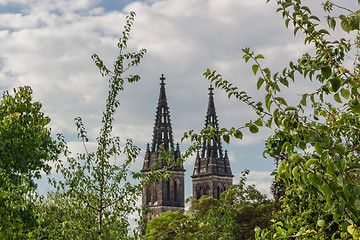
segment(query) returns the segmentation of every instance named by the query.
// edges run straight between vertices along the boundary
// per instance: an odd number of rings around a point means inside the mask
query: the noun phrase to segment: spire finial
[[[209,95],[213,95],[213,93],[214,87],[213,89],[212,84],[210,84],[209,91]]]
[[[161,84],[164,84],[165,78],[163,73],[160,78],[161,82]]]

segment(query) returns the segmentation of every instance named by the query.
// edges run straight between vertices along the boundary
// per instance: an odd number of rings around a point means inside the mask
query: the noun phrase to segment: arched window
[[[203,195],[205,195],[209,196],[209,192],[210,188],[208,184],[204,184],[203,191]]]
[[[157,184],[153,184],[153,202],[152,200],[153,204],[153,205],[157,205],[157,199],[158,201],[157,194]]]
[[[219,199],[220,199],[220,196],[222,192],[222,187],[220,183],[217,185],[217,187],[216,198]]]
[[[200,198],[202,195],[202,186],[199,184],[197,184],[196,189],[196,199],[200,199]]]
[[[145,194],[146,200],[146,205],[150,205],[151,203],[151,187],[149,186],[150,187],[146,187],[145,193],[146,195]]]
[[[173,186],[174,192],[174,202],[178,202],[179,200],[179,194],[180,184],[181,184],[179,179],[176,178],[174,181],[174,188]]]
[[[166,182],[166,199],[169,203],[171,201],[170,196],[170,190],[171,192],[170,184],[170,180]]]

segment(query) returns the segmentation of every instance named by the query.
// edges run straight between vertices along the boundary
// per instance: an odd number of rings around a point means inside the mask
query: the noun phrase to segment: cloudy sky
[[[255,100],[261,100],[262,91],[256,92],[256,77],[252,75],[251,65],[244,62],[241,49],[247,47],[265,56],[264,66],[269,66],[275,71],[281,71],[289,60],[295,60],[310,48],[303,45],[303,37],[294,38],[291,30],[286,29],[280,14],[275,13],[276,8],[275,1],[268,3],[264,0],[148,0],[141,1],[120,0],[0,0],[0,90],[8,90],[16,86],[30,85],[34,91],[34,98],[42,103],[44,112],[52,119],[51,126],[53,133],[63,133],[73,152],[82,151],[81,145],[77,143],[77,135],[73,119],[79,115],[83,118],[91,139],[95,139],[99,130],[101,113],[104,108],[104,101],[107,91],[107,79],[103,79],[91,59],[92,53],[97,53],[108,65],[112,65],[117,53],[116,42],[122,31],[126,14],[132,10],[137,14],[129,43],[130,51],[146,48],[148,51],[140,67],[135,70],[141,77],[141,82],[126,86],[126,90],[120,95],[121,106],[116,117],[115,133],[123,138],[132,138],[136,145],[144,149],[146,143],[151,142],[155,113],[159,91],[159,76],[164,73],[166,80],[166,88],[175,140],[179,142],[184,132],[192,129],[199,131],[204,124],[208,98],[208,81],[201,75],[209,68],[216,70],[229,80],[254,97]],[[263,128],[259,134],[254,135],[245,131],[243,141],[233,141],[230,145],[222,144],[229,151],[235,182],[239,180],[240,172],[246,169],[250,169],[249,183],[257,185],[259,189],[265,193],[269,193],[270,173],[274,169],[273,159],[263,158],[264,140],[271,132]],[[215,93],[215,101],[220,127],[238,127],[255,117],[250,108],[240,102],[228,100],[226,95],[216,88]],[[185,161],[186,175],[186,197],[191,195],[191,176],[193,168],[193,158]],[[309,82],[301,82],[285,94],[297,97],[306,91]],[[320,20],[326,20],[326,14],[321,11],[321,1],[309,1],[320,14]],[[141,169],[144,156],[143,151],[132,169]],[[348,5],[353,4],[352,0],[341,2]],[[185,149],[188,143],[184,143],[181,148]]]

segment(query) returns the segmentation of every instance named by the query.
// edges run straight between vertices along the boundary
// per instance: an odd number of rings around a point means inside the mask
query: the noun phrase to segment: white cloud
[[[303,39],[294,38],[292,32],[285,29],[281,16],[275,13],[276,6],[272,1],[266,5],[264,0],[243,1],[235,0],[181,0],[155,0],[131,3],[125,9],[108,11],[101,7],[101,0],[36,0],[28,1],[18,0],[12,1],[0,0],[1,6],[21,6],[16,11],[0,12],[0,89],[4,90],[21,85],[30,85],[34,90],[35,99],[43,103],[45,114],[52,118],[51,126],[55,132],[62,132],[69,141],[76,141],[76,133],[73,119],[78,116],[82,117],[91,139],[96,138],[101,122],[101,112],[104,108],[105,97],[107,92],[107,81],[101,77],[95,65],[89,57],[96,52],[109,67],[118,54],[116,43],[123,29],[126,13],[133,9],[137,14],[129,45],[131,51],[146,48],[148,52],[137,72],[142,78],[139,84],[126,85],[126,90],[119,95],[121,105],[116,116],[113,133],[123,138],[132,137],[135,144],[142,146],[151,140],[159,90],[159,77],[163,72],[167,78],[166,87],[175,140],[179,141],[184,131],[192,129],[199,130],[203,127],[207,107],[209,82],[201,76],[207,68],[215,69],[231,82],[254,97],[254,101],[263,100],[262,92],[256,91],[256,79],[251,72],[251,64],[243,62],[241,49],[249,46],[258,53],[263,53],[265,57],[263,64],[280,71],[289,60],[294,60],[309,48],[303,46]],[[225,147],[229,149],[234,175],[238,174],[244,167],[256,170],[271,170],[272,163],[261,158],[264,139],[271,133],[262,129],[259,134],[249,134],[244,129],[244,139]],[[239,127],[256,117],[248,106],[236,100],[228,100],[226,94],[219,90],[215,90],[215,101],[220,127]],[[305,92],[308,85],[302,82],[294,90]],[[192,172],[192,159],[186,164],[188,172]],[[285,96],[295,96],[296,92],[290,89]],[[141,167],[142,155],[135,165]],[[260,147],[254,151],[254,146]]]
[[[271,176],[270,177],[271,171],[261,171],[251,170],[249,174],[247,176],[246,185],[255,185],[257,190],[258,190],[264,194],[269,198],[272,198],[272,196],[270,188],[271,184],[275,177]],[[240,179],[241,175],[239,175],[235,177],[235,183],[238,183]]]

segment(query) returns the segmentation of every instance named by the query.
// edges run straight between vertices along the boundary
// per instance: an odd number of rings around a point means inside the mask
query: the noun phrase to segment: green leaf
[[[269,111],[270,111],[271,105],[273,102],[274,101],[270,100],[266,102],[266,107],[268,110]]]
[[[288,27],[288,25],[291,19],[289,18],[285,20],[285,25],[287,29]]]
[[[297,33],[300,28],[301,27],[295,27],[294,31],[294,35],[295,37]]]
[[[322,179],[320,177],[313,173],[309,173],[307,176],[309,181],[310,181],[312,185],[318,188],[319,188],[322,181]]]
[[[313,19],[319,21],[320,23],[320,20],[317,16],[313,15],[309,17],[309,19]]]
[[[290,106],[286,107],[284,111],[286,112],[287,111],[297,111],[299,110],[295,107]]]
[[[329,187],[327,183],[323,183],[322,188],[321,186],[321,190],[325,196],[331,195],[332,192],[330,187]]]
[[[230,141],[230,138],[228,134],[224,134],[226,135],[223,135],[223,140],[227,143],[231,142]]]
[[[260,67],[256,64],[253,64],[255,65],[252,65],[252,69],[255,76],[257,72],[259,68]]]
[[[359,184],[348,183],[350,184],[345,185],[344,190],[345,193],[346,191],[348,195],[356,199],[359,197],[360,193],[360,189],[358,185]]]
[[[342,29],[346,32],[349,33],[352,29],[352,28],[349,22],[345,17],[343,20],[342,18],[341,25]]]
[[[306,106],[306,102],[307,94],[305,94],[302,96],[302,100],[300,102],[301,105]]]
[[[274,98],[282,105],[288,106],[287,105],[287,103],[284,98],[280,97],[276,97],[278,98]]]
[[[262,54],[258,54],[255,58],[256,59],[264,59],[264,56]]]
[[[310,166],[318,161],[318,159],[310,159],[305,163],[305,167],[308,168],[310,168]]]
[[[286,148],[290,145],[290,142],[286,142],[282,145],[281,150],[282,152],[286,152]]]
[[[341,91],[341,93],[342,97],[348,100],[350,95],[350,91],[346,89],[342,88]]]
[[[343,215],[344,213],[344,207],[342,203],[339,203],[335,205],[335,213],[340,214],[338,215]]]
[[[323,149],[320,143],[316,143],[315,146],[315,150],[317,154],[321,155],[323,153]]]
[[[285,78],[280,77],[279,80],[284,86],[288,87],[289,85],[288,80]]]
[[[328,25],[331,29],[335,30],[336,24],[336,22],[334,18],[329,16],[328,15],[327,20]]]
[[[323,220],[318,220],[317,223],[318,226],[322,228],[325,226],[325,221]]]
[[[244,138],[243,137],[243,135],[241,131],[240,130],[236,130],[235,135],[234,133],[235,138],[240,139]]]
[[[259,131],[258,127],[255,125],[251,125],[250,127],[249,125],[249,130],[250,132],[255,134],[256,133]]]
[[[345,147],[341,144],[339,144],[335,146],[334,149],[335,151],[342,155],[346,154],[345,153]]]
[[[339,78],[333,78],[331,79],[330,80],[331,86],[334,92],[337,92],[341,85],[341,80],[340,82]]]
[[[330,35],[328,31],[324,29],[321,29],[317,32],[325,34]]]
[[[327,66],[321,68],[321,73],[324,78],[324,79],[328,79],[331,75],[332,74],[332,70],[331,67]]]
[[[312,103],[315,103],[314,95],[310,95],[310,99]]]
[[[261,77],[260,77],[257,82],[257,90],[259,90],[264,82],[264,79]]]
[[[359,25],[360,19],[359,21],[359,16],[355,15],[352,15],[349,21],[351,28],[351,30],[359,30]]]
[[[356,100],[352,102],[350,101],[349,104],[350,106],[350,102],[352,103],[351,105],[351,109],[354,113],[358,113],[359,115],[360,111],[360,103]]]
[[[342,102],[340,98],[340,94],[338,93],[337,92],[334,96],[334,100],[339,103],[343,103]]]
[[[295,166],[292,170],[292,174],[294,178],[298,178],[300,169],[299,166]]]
[[[263,122],[261,118],[258,118],[254,123],[255,125],[260,127],[263,126]]]

